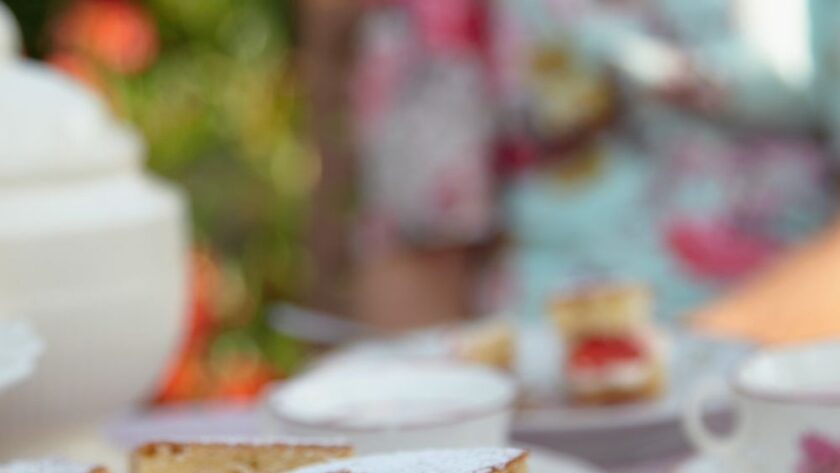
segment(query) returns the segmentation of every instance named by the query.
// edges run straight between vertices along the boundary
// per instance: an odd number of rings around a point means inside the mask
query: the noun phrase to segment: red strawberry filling
[[[640,340],[630,337],[604,337],[591,337],[576,341],[569,354],[567,364],[569,369],[598,369],[614,363],[640,360],[644,358],[645,354],[644,346]]]

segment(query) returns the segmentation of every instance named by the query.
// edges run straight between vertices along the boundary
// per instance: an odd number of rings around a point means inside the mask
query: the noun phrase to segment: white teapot
[[[114,120],[99,97],[59,73],[19,56],[19,33],[6,7],[0,2],[0,318],[9,313],[27,320],[44,339],[46,348],[33,376],[0,397],[0,460],[19,452],[25,442],[78,424],[102,422],[149,395],[176,346],[186,308],[187,233],[185,200],[176,190],[143,172],[141,158],[144,151],[141,139],[130,129]]]

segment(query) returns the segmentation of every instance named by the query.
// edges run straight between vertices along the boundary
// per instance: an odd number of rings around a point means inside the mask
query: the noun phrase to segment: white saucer
[[[732,473],[727,470],[714,459],[709,457],[700,456],[698,455],[682,464],[677,468],[676,473]]]

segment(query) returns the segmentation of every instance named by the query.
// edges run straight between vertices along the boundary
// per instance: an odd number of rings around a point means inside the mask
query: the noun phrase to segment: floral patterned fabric
[[[554,281],[573,280],[587,274],[603,274],[648,281],[657,292],[666,318],[674,320],[726,287],[760,269],[786,249],[822,228],[835,209],[826,153],[814,139],[800,133],[808,118],[807,91],[786,88],[740,36],[726,1],[692,5],[676,0],[659,0],[637,8],[587,0],[505,0],[484,3],[474,0],[399,0],[373,11],[366,19],[356,91],[356,106],[363,157],[367,216],[363,242],[381,244],[400,239],[427,245],[463,244],[488,238],[502,219],[518,245],[513,252],[516,284],[526,313],[541,312]],[[701,120],[692,111],[659,102],[625,83],[624,129],[607,128],[614,106],[602,66],[616,60],[623,46],[648,34],[665,41],[713,76],[730,71],[719,85],[725,107]],[[547,159],[594,162],[583,180],[556,179],[550,166],[531,176],[526,170]],[[501,155],[519,178],[506,181],[503,206],[496,203],[495,145],[499,131],[515,134]],[[566,134],[586,137],[565,148],[546,147]]]
[[[479,241],[491,235],[495,220],[493,196],[492,153],[494,125],[494,111],[490,97],[491,82],[486,54],[486,2],[474,0],[407,0],[376,9],[368,14],[363,24],[363,37],[355,91],[355,107],[358,118],[365,196],[366,223],[363,242],[397,238],[423,245],[457,245]]]

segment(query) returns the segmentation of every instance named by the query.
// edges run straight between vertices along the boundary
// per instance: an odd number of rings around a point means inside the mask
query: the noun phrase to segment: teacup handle
[[[706,401],[716,397],[728,397],[731,393],[730,389],[722,379],[714,378],[702,382],[696,390],[689,396],[686,410],[683,418],[685,430],[691,442],[699,450],[704,454],[725,462],[730,462],[735,443],[733,434],[722,436],[708,430],[703,420],[703,408]]]

